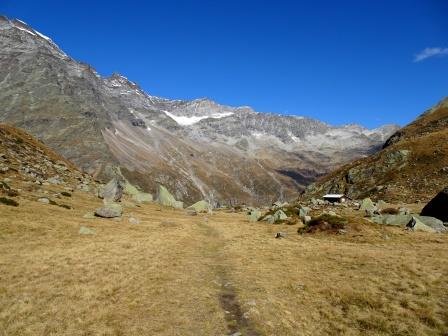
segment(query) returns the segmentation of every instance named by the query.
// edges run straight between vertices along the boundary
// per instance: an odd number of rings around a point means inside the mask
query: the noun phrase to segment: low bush
[[[3,197],[0,197],[0,203],[11,206],[18,206],[19,204],[19,203],[12,199],[7,198]]]
[[[64,204],[58,204],[58,206],[66,209],[71,209],[71,206]]]
[[[399,214],[399,210],[395,208],[386,208],[380,211],[381,214],[386,214],[395,215]]]
[[[327,214],[323,214],[315,218],[314,218],[302,228],[297,231],[300,233],[306,233],[323,232],[338,233],[339,230],[344,230],[347,223],[347,221],[344,217],[335,216]]]

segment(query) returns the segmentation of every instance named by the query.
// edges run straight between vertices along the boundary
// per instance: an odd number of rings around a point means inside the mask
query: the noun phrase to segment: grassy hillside
[[[423,114],[416,120],[393,135],[386,143],[382,151],[365,158],[352,162],[323,177],[307,188],[304,198],[319,197],[328,192],[346,193],[353,198],[371,197],[388,201],[401,201],[414,202],[419,200],[424,201],[428,200],[448,184],[448,100],[447,98],[433,108]]]

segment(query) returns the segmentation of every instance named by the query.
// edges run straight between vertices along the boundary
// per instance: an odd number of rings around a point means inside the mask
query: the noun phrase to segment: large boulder
[[[105,201],[110,202],[115,202],[120,201],[123,194],[124,187],[124,183],[122,181],[115,177],[106,184],[99,192],[99,197],[104,199]]]
[[[283,210],[279,209],[281,210],[277,210],[274,214],[274,217],[275,221],[284,220],[288,219],[288,217]]]
[[[107,218],[111,218],[120,217],[122,214],[122,207],[120,204],[108,202],[104,202],[106,203],[101,207],[95,210],[95,215],[99,217]]]
[[[304,220],[307,215],[308,215],[311,210],[310,208],[306,207],[301,207],[299,210],[298,214],[300,219]]]
[[[434,229],[426,225],[416,217],[414,216],[413,215],[411,219],[409,222],[406,226],[407,229],[414,231],[429,232],[431,233],[436,232]]]
[[[412,217],[409,215],[393,215],[383,214],[385,215],[373,216],[371,220],[376,223],[379,224],[389,225],[396,226],[404,226],[410,221]]]
[[[359,210],[363,211],[370,210],[376,210],[376,207],[372,200],[369,198],[365,198],[361,203]]]
[[[135,186],[128,182],[126,182],[124,186],[124,192],[129,195],[130,195],[133,200],[138,203],[149,203],[153,201],[153,197],[152,194],[141,191],[135,187]]]
[[[447,229],[444,225],[442,221],[434,217],[426,216],[416,216],[418,215],[414,216],[419,219],[423,224],[432,228],[436,231],[438,232],[442,232],[447,231]]]
[[[198,213],[209,213],[212,211],[212,207],[210,203],[204,200],[202,200],[195,203],[187,208],[189,210],[194,210]]]
[[[252,222],[257,222],[262,216],[262,212],[258,209],[252,209],[249,213],[249,221]]]
[[[434,217],[444,222],[448,222],[448,187],[446,187],[433,198],[423,209],[421,213],[422,216],[429,216]]]
[[[179,209],[183,209],[183,202],[179,201],[177,201],[174,197],[164,186],[160,185],[159,186],[158,193],[156,201],[161,205],[165,206],[172,207]]]

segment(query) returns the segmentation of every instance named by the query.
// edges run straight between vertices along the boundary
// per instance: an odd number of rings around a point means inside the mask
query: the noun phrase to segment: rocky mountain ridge
[[[353,198],[371,197],[388,201],[400,201],[405,202],[428,201],[448,184],[448,98],[446,98],[425,112],[414,121],[405,127],[394,133],[385,143],[382,150],[370,156],[350,163],[324,177],[307,187],[304,198],[319,197],[327,193],[343,193]]]
[[[303,188],[317,177],[353,159],[367,155],[379,149],[387,138],[396,130],[397,126],[387,126],[371,131],[356,125],[336,127],[306,117],[288,116],[256,112],[248,107],[232,107],[218,104],[208,99],[199,99],[191,101],[165,99],[147,94],[137,84],[118,74],[103,78],[89,65],[75,61],[63,52],[54,42],[21,21],[0,17],[0,120],[25,129],[81,168],[99,179],[105,180],[114,175],[118,167],[130,182],[154,194],[158,183],[168,186],[178,200],[189,201],[205,198],[214,203],[270,203],[278,199],[286,200],[296,197]]]

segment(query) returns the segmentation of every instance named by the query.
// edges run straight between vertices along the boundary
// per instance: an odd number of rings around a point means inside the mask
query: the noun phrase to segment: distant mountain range
[[[192,201],[204,198],[219,203],[240,203],[265,204],[278,200],[285,200],[297,197],[302,189],[318,177],[343,164],[377,151],[398,128],[395,124],[369,130],[357,125],[335,127],[311,118],[257,112],[248,107],[231,107],[218,104],[205,98],[190,101],[166,99],[149,95],[135,83],[116,73],[104,79],[90,65],[75,61],[67,55],[50,39],[21,21],[0,17],[0,121],[25,129],[81,168],[99,179],[107,179],[119,171],[132,183],[146,191],[154,193],[158,183],[165,185],[179,200]]]

